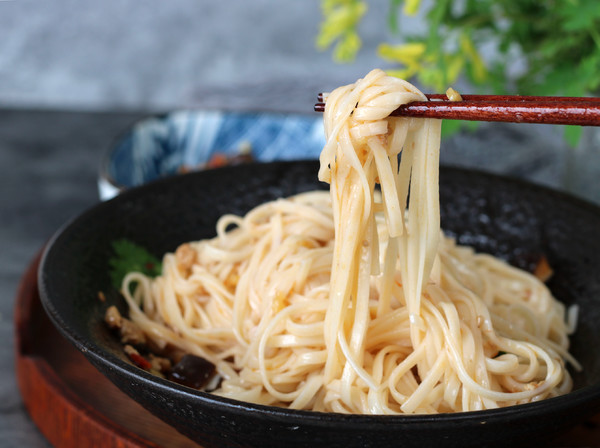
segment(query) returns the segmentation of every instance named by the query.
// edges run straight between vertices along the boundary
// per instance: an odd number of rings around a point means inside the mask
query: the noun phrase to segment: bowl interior
[[[124,312],[124,301],[110,283],[108,261],[112,255],[111,242],[126,237],[159,257],[184,242],[214,236],[215,221],[225,213],[242,214],[260,203],[299,192],[328,186],[317,181],[318,162],[305,161],[246,165],[193,173],[161,180],[128,191],[91,209],[62,228],[51,241],[42,260],[39,276],[42,301],[53,322],[95,365],[128,393],[181,431],[208,446],[222,442],[225,436],[233,446],[271,446],[264,437],[284,437],[293,426],[298,447],[309,441],[315,446],[356,446],[357,431],[367,431],[370,436],[359,440],[364,447],[396,440],[401,429],[406,445],[437,441],[444,434],[473,429],[472,442],[490,444],[492,433],[481,432],[481,421],[502,424],[524,418],[532,419],[527,432],[557,430],[600,407],[600,358],[595,347],[600,345],[600,277],[597,270],[600,265],[600,209],[566,195],[519,181],[461,169],[443,168],[440,174],[442,227],[460,243],[474,246],[478,250],[496,255],[529,270],[542,255],[547,258],[555,273],[548,285],[556,297],[567,305],[578,304],[581,310],[577,331],[572,338],[572,352],[584,367],[583,372],[573,372],[576,391],[566,396],[535,403],[499,410],[430,417],[328,416],[316,420],[315,413],[282,410],[221,399],[156,378],[130,364],[117,340],[103,324],[103,313],[107,306],[115,304]],[[511,441],[524,429],[502,427]],[[460,446],[464,441],[451,445],[444,435],[445,446]],[[98,299],[98,291],[104,292],[106,303]],[[250,422],[244,435],[242,420]],[[538,422],[535,416],[554,416]]]

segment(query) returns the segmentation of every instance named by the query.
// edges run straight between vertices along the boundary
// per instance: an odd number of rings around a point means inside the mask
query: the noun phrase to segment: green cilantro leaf
[[[123,279],[128,273],[133,271],[140,272],[148,276],[153,277],[160,275],[162,268],[162,264],[160,260],[148,252],[146,249],[127,239],[120,239],[112,242],[112,248],[114,252],[114,256],[109,259],[110,275],[112,283],[115,288],[120,289]]]

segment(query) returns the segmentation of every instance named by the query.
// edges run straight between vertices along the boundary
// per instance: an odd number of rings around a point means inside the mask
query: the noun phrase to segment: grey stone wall
[[[377,43],[387,37],[385,25],[388,1],[371,1],[361,32],[365,44],[355,65],[340,65],[332,62],[330,54],[317,51],[314,43],[321,17],[319,0],[57,0],[53,1],[25,0],[0,1],[0,107],[33,107],[102,110],[127,109],[161,110],[192,106],[254,109],[261,108],[294,111],[310,111],[316,92],[353,81],[382,62],[376,58],[374,49]]]

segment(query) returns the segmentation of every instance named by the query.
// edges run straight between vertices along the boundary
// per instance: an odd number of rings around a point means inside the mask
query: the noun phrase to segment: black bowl
[[[103,373],[119,387],[149,410],[187,436],[205,446],[303,447],[466,446],[499,446],[532,444],[539,445],[600,410],[600,324],[600,209],[566,195],[522,182],[476,172],[447,168],[440,170],[442,226],[461,243],[473,245],[479,250],[497,255],[527,269],[544,254],[555,271],[550,286],[557,298],[569,305],[575,303],[581,307],[578,329],[572,340],[572,352],[585,368],[581,373],[574,372],[575,389],[569,394],[539,402],[493,410],[441,415],[395,416],[342,415],[289,410],[240,402],[193,390],[154,376],[132,365],[123,353],[121,345],[103,323],[103,312],[109,304],[117,304],[123,311],[125,303],[111,286],[108,269],[112,241],[125,237],[147,248],[157,256],[175,249],[181,242],[214,236],[215,221],[224,213],[243,213],[264,201],[310,189],[328,187],[316,181],[317,162],[282,162],[225,168],[170,178],[130,190],[112,200],[98,205],[68,224],[54,236],[43,256],[39,273],[40,292],[44,306],[55,325]],[[98,300],[98,290],[106,294],[106,304]]]

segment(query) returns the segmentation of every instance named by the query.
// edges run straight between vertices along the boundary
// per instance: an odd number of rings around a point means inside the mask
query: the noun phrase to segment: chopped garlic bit
[[[450,88],[447,89],[446,94],[449,100],[454,102],[457,101],[462,101],[463,99],[459,92],[458,92],[454,89],[450,87]]]
[[[175,253],[176,263],[179,270],[184,273],[188,273],[189,270],[196,261],[197,254],[196,252],[189,243],[184,243],[178,247]]]

